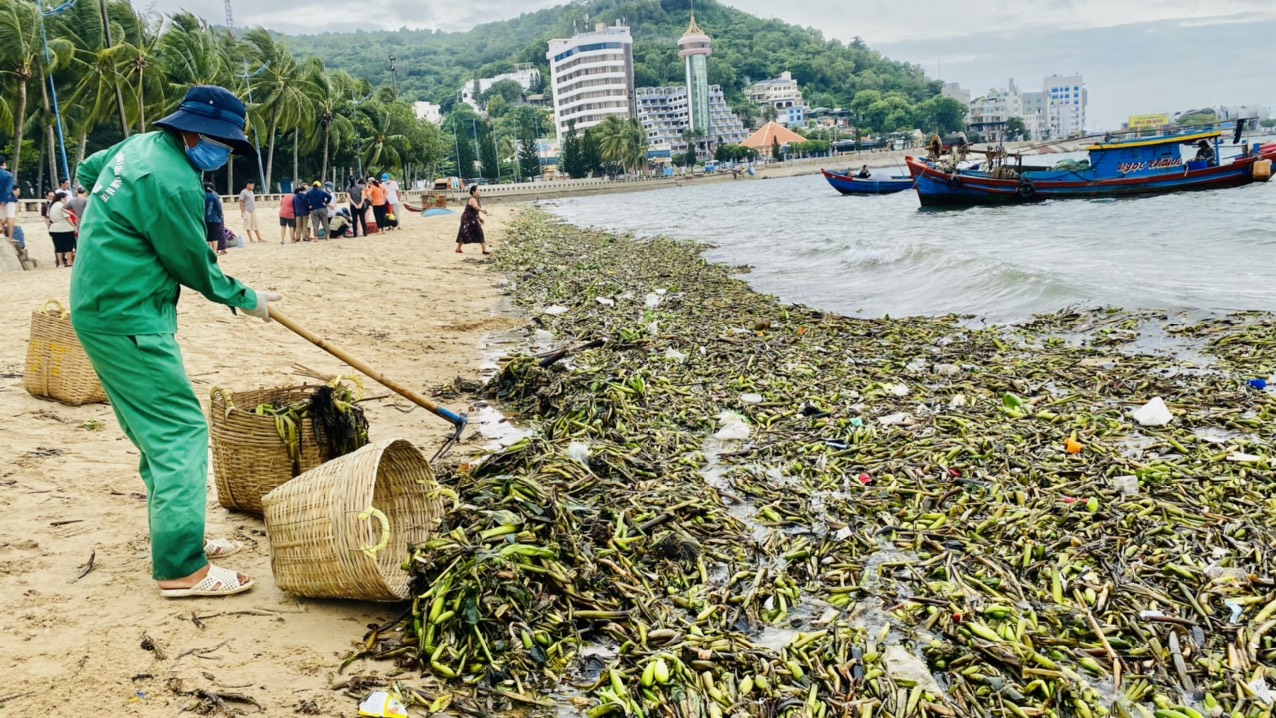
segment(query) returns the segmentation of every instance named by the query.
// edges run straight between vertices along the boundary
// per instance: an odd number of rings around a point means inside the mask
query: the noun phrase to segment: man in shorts
[[[17,205],[17,198],[14,191],[15,187],[15,179],[13,174],[8,171],[8,162],[7,157],[0,156],[0,204],[3,208],[3,214],[0,218],[0,227],[5,237],[12,237],[16,219]]]
[[[255,181],[250,179],[239,195],[238,202],[245,233],[249,242],[265,243],[259,230],[255,213]]]

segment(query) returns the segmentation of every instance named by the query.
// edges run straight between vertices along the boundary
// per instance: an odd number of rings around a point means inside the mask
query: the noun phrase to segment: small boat
[[[1061,168],[1024,166],[1022,155],[1010,155],[991,147],[981,170],[958,169],[931,159],[905,157],[922,206],[963,206],[1037,202],[1049,199],[1109,198],[1232,187],[1268,179],[1263,167],[1255,167],[1265,152],[1245,152],[1226,161],[1218,161],[1221,131],[1209,130],[1107,141],[1090,146],[1088,165],[1080,163]],[[1183,156],[1183,146],[1197,146],[1197,155],[1190,159]]]
[[[889,194],[908,190],[913,187],[914,181],[911,176],[895,176],[885,179],[864,179],[856,177],[848,173],[839,173],[826,170],[821,170],[825,178],[832,187],[844,195],[875,194]]]

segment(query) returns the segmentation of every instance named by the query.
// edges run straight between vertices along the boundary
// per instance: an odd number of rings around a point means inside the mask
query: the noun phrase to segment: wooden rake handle
[[[312,332],[281,312],[271,305],[268,309],[270,318],[337,358],[403,397],[456,426],[458,436],[467,424],[466,414],[457,414],[434,403],[405,386],[376,370],[366,363]]]

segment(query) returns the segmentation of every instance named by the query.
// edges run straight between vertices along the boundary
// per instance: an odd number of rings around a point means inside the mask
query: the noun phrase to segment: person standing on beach
[[[206,240],[210,247],[220,255],[226,255],[225,242],[222,231],[224,217],[222,201],[220,197],[215,191],[213,184],[209,182],[204,184],[204,218],[206,229]]]
[[[463,212],[457,238],[456,253],[462,253],[462,245],[480,243],[483,255],[490,255],[487,245],[483,228],[484,221],[479,214],[488,215],[489,213],[481,207],[480,192],[479,184],[471,184],[469,190],[470,197]]]
[[[367,224],[365,215],[368,204],[364,195],[365,187],[361,178],[351,177],[347,188],[353,233],[353,237],[358,237],[360,228],[362,225],[364,237],[367,235]]]
[[[374,178],[369,178],[368,185],[365,191],[365,195],[373,211],[377,233],[383,233],[388,231],[387,220],[387,196],[385,190],[379,181]]]
[[[46,193],[46,197],[45,200],[41,207],[41,215],[47,230],[51,223],[49,217],[49,211],[55,200],[56,192],[55,190],[51,190]]]
[[[382,185],[386,192],[387,208],[387,221],[392,229],[398,229],[398,219],[401,215],[401,207],[399,203],[399,186],[397,181],[393,180],[389,173],[383,173],[381,177]],[[394,219],[390,219],[390,215],[393,215]]]
[[[55,266],[72,267],[74,263],[76,250],[76,228],[71,219],[70,213],[65,206],[67,194],[60,190],[55,193],[54,200],[48,211],[49,233],[54,246],[55,258]]]
[[[299,186],[294,190],[293,201],[294,211],[296,226],[296,239],[299,241],[311,241],[310,231],[309,208],[309,204],[306,195],[306,190],[304,186]]]
[[[281,245],[291,242],[299,241],[295,238],[296,218],[294,203],[296,195],[290,194],[284,194],[280,199],[279,217]]]
[[[66,208],[74,214],[77,228],[82,224],[85,210],[88,202],[88,189],[82,186],[77,186],[75,191],[76,195],[66,201]]]
[[[208,424],[186,373],[177,341],[177,302],[181,285],[194,289],[212,301],[269,321],[269,303],[283,299],[278,293],[256,291],[223,274],[212,251],[205,246],[206,231],[200,172],[214,172],[225,166],[232,152],[250,157],[256,154],[245,136],[246,108],[231,92],[216,86],[193,86],[175,112],[155,123],[159,131],[137,134],[86,159],[78,168],[78,182],[92,189],[82,231],[85,242],[70,287],[72,325],[105,390],[120,427],[141,454],[139,470],[146,485],[153,575],[163,597],[222,596],[248,591],[254,582],[245,575],[208,563],[242,549],[231,541],[205,539],[208,469]]]
[[[308,213],[313,230],[313,239],[327,239],[328,214],[327,206],[332,197],[323,187],[322,182],[314,181],[312,188],[306,194],[306,199],[308,206]]]
[[[259,230],[255,212],[255,181],[250,179],[239,195],[238,202],[245,233],[249,242],[265,243]]]
[[[17,209],[17,197],[15,193],[15,177],[8,169],[8,158],[0,155],[0,206],[4,210],[0,218],[0,227],[5,237],[13,238]]]

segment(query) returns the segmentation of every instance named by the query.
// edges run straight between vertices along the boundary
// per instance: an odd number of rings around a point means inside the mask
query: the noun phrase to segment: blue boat
[[[847,174],[838,173],[825,170],[821,170],[825,178],[833,188],[844,195],[881,194],[889,194],[908,190],[913,187],[914,181],[910,176],[893,176],[887,179],[863,179]]]
[[[990,150],[987,163],[977,170],[959,169],[930,160],[907,157],[906,161],[923,206],[963,206],[1038,202],[1050,199],[1109,198],[1233,187],[1268,179],[1262,167],[1255,167],[1264,153],[1257,147],[1229,160],[1219,161],[1221,131],[1210,130],[1106,141],[1088,147],[1089,161],[1060,168],[1024,166],[1022,155],[1009,155]],[[1197,148],[1193,158],[1184,157],[1184,146]]]

